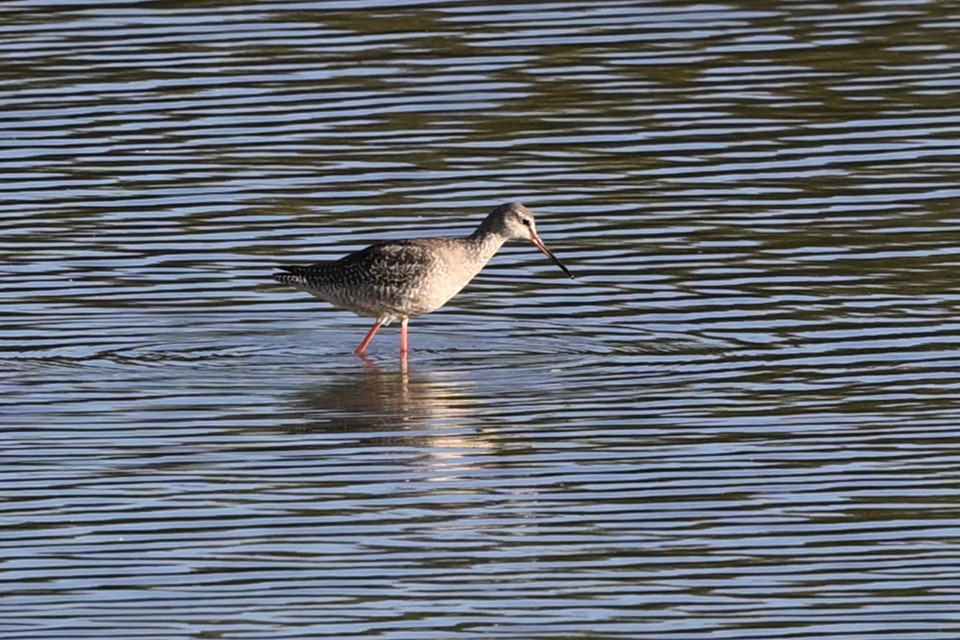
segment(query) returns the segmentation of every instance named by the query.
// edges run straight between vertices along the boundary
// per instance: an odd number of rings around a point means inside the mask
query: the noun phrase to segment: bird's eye
[[[527,218],[521,218],[521,221],[524,226],[529,227],[531,226],[531,220]]]

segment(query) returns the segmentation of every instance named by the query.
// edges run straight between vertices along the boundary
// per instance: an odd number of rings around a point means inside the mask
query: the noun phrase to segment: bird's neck
[[[482,225],[464,240],[469,250],[481,264],[486,264],[498,251],[508,238]]]

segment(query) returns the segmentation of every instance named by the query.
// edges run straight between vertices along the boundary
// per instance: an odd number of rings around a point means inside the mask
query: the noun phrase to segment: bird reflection
[[[324,382],[304,389],[296,396],[296,411],[304,418],[296,431],[317,431],[347,435],[379,432],[383,435],[362,438],[364,446],[371,448],[403,447],[421,449],[426,458],[416,456],[422,462],[427,462],[431,472],[456,475],[455,471],[468,455],[473,460],[493,447],[492,441],[482,429],[469,427],[475,422],[477,402],[471,391],[472,383],[456,373],[437,373],[429,370],[405,371],[383,371],[371,365],[361,370],[339,372]]]

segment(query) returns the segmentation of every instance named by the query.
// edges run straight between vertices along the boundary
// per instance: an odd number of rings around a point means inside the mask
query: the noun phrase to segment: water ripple
[[[19,1],[0,9],[0,53],[6,61],[0,146],[0,402],[1,514],[0,638],[132,637],[474,637],[870,638],[953,639],[956,626],[956,424],[960,418],[956,268],[959,54],[947,3],[741,6],[547,2],[501,5],[455,1],[326,3],[269,1],[251,4],[58,3]],[[365,361],[352,355],[369,323],[271,282],[274,265],[332,259],[382,239],[466,233],[498,202],[530,204],[544,238],[578,277],[571,282],[530,245],[511,244],[443,311],[412,320],[410,367],[400,370],[396,326],[382,330]]]

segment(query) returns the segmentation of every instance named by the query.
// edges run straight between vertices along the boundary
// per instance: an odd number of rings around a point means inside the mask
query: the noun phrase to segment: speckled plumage
[[[306,267],[283,267],[289,272],[276,274],[277,280],[290,284],[334,305],[361,315],[383,319],[387,323],[400,318],[418,316],[438,309],[469,282],[484,265],[471,258],[473,252],[456,238],[431,238],[393,241],[377,244],[334,261],[322,262]]]
[[[400,319],[404,325],[402,348],[405,352],[406,338],[405,328],[408,318],[431,312],[441,307],[472,280],[508,239],[527,237],[570,276],[568,271],[543,244],[537,235],[532,212],[519,203],[509,203],[495,208],[469,237],[457,238],[427,238],[382,242],[334,261],[320,262],[312,265],[281,267],[283,272],[274,274],[275,279],[305,291],[340,308],[349,310],[359,315],[377,318],[377,323],[359,349],[361,353],[379,326]]]

